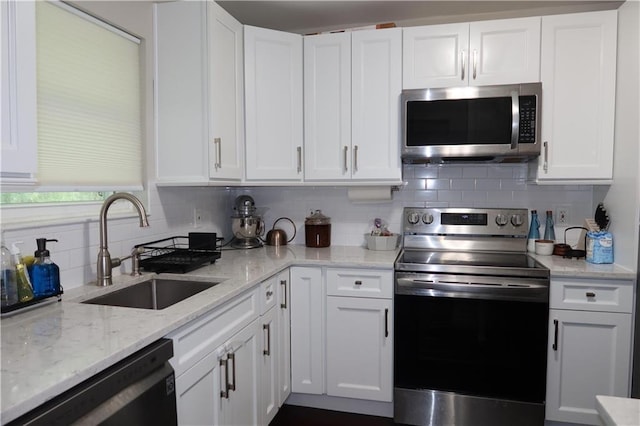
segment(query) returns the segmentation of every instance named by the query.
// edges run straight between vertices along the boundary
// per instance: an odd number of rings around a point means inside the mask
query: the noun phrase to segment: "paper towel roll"
[[[390,202],[392,199],[392,188],[389,186],[384,186],[380,187],[376,186],[377,187],[360,187],[348,188],[348,199],[354,203],[371,203]]]

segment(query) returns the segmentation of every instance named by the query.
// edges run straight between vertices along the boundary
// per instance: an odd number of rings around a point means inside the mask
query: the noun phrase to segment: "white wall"
[[[605,197],[605,203],[612,219],[610,229],[614,237],[615,262],[636,271],[638,255],[638,231],[640,208],[640,71],[639,63],[640,47],[640,3],[636,1],[629,1],[620,7],[618,14],[618,51],[614,164],[614,181]]]

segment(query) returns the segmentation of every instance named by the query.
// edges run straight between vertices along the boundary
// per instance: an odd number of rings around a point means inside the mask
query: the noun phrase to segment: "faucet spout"
[[[145,227],[149,226],[146,211],[141,201],[134,196],[128,193],[115,193],[104,201],[103,205],[100,212],[100,244],[97,263],[97,286],[107,286],[112,285],[112,267],[120,263],[118,262],[112,262],[108,248],[107,225],[107,212],[112,203],[120,199],[129,200],[137,210],[140,221],[140,227]]]

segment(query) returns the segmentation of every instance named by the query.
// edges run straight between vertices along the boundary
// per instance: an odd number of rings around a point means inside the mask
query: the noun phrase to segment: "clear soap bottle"
[[[555,236],[554,224],[553,220],[552,211],[547,210],[549,211],[546,211],[546,220],[544,238],[546,240],[550,240],[555,242],[556,237]]]
[[[1,265],[1,269],[0,284],[1,290],[0,303],[2,307],[14,305],[18,303],[17,281],[16,282],[15,266],[10,252],[8,248],[3,245],[0,247]]]
[[[527,243],[527,250],[530,252],[535,252],[535,240],[540,238],[539,228],[540,226],[538,218],[537,210],[531,210],[531,221],[530,226]]]
[[[22,243],[21,241],[12,244],[12,250],[13,260],[15,264],[15,269],[17,288],[18,298],[19,302],[27,302],[33,300],[34,297],[32,285],[30,281],[27,269],[23,261],[20,250],[17,245]]]
[[[46,242],[56,242],[59,240],[53,239],[37,238],[37,249],[34,254],[35,260],[34,264],[29,270],[33,286],[34,297],[43,297],[52,296],[58,294],[60,289],[59,267],[50,259],[50,252],[46,247]]]

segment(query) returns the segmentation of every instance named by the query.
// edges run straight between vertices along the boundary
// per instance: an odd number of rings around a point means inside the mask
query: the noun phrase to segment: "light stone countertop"
[[[551,278],[556,277],[572,277],[622,279],[636,279],[636,273],[628,269],[615,264],[592,264],[587,262],[583,259],[566,259],[556,255],[546,256],[539,255],[528,253],[545,266],[550,269]]]
[[[1,406],[0,423],[5,424],[153,342],[206,313],[237,295],[252,288],[269,277],[290,266],[323,266],[392,269],[398,251],[371,251],[364,248],[335,246],[319,249],[288,245],[247,250],[228,250],[213,264],[187,274],[171,275],[175,279],[224,280],[220,284],[162,310],[151,310],[83,304],[78,302],[143,281],[146,277],[133,278],[126,276],[115,278],[113,287],[105,288],[88,285],[66,291],[61,302],[52,302],[27,311],[6,317],[1,319]]]
[[[126,276],[114,278],[114,286],[107,288],[86,285],[65,292],[62,302],[54,302],[4,318],[1,322],[1,406],[0,423],[5,424],[153,342],[163,337],[284,269],[291,266],[321,266],[392,269],[398,251],[371,251],[361,247],[339,246],[318,249],[288,245],[247,250],[228,250],[213,264],[183,275],[170,275],[175,279],[225,280],[215,286],[163,310],[152,310],[81,304],[81,301],[143,281],[147,277],[133,278]],[[550,275],[635,279],[635,273],[615,265],[590,265],[581,260],[568,260],[553,256],[533,256],[552,270]]]
[[[635,426],[640,425],[640,399],[627,398],[608,396],[596,395],[596,408],[605,426]]]

